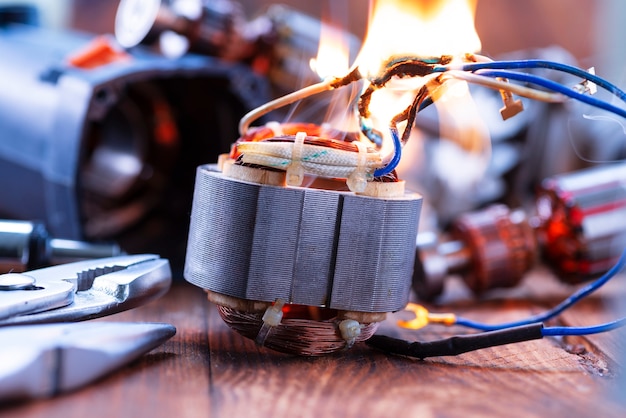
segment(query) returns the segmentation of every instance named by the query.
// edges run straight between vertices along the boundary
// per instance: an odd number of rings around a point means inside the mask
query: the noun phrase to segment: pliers
[[[171,284],[171,272],[168,260],[151,254],[128,255],[76,262],[19,273],[11,273],[0,275],[0,326],[60,322],[71,322],[89,319],[111,314],[132,308],[157,298],[166,293]]]
[[[60,393],[77,389],[132,361],[161,344],[174,335],[177,330],[170,324],[101,322],[92,323],[71,323],[8,327],[0,329],[0,355],[4,359],[0,364],[0,405],[5,401],[49,397]]]
[[[120,312],[148,302],[165,294],[171,285],[171,272],[168,260],[149,254],[141,254],[82,261],[24,272],[0,275],[0,358],[7,360],[0,362],[0,400],[43,397],[78,388],[131,361],[159,345],[174,335],[177,330],[170,324],[116,323],[101,322],[74,324],[65,323],[85,320]]]

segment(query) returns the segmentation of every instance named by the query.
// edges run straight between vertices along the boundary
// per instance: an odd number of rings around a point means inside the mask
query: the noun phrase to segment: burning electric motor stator
[[[293,158],[286,172],[246,162],[237,152],[219,165],[207,165],[198,167],[185,269],[186,280],[207,290],[209,299],[219,306],[220,314],[230,326],[261,344],[280,351],[310,355],[332,352],[369,338],[387,313],[402,309],[408,302],[418,222],[422,199],[420,195],[404,191],[404,182],[368,182],[363,190],[355,193],[348,189],[351,180],[298,176],[298,165],[310,162],[318,155],[338,146],[345,148],[341,152],[365,159],[366,150],[350,142],[331,139],[316,125],[280,126],[283,135],[271,133],[263,142],[288,148]],[[290,185],[295,174],[301,185]],[[259,142],[242,142],[240,146]],[[331,143],[331,148],[318,143]]]

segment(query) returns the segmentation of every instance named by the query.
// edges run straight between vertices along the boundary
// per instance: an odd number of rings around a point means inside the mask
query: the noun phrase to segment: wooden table
[[[178,327],[176,336],[139,360],[81,390],[50,399],[0,407],[2,417],[289,417],[455,417],[459,416],[612,417],[626,417],[626,400],[618,401],[617,392],[626,396],[625,380],[619,380],[620,362],[625,360],[626,333],[621,330],[586,338],[546,339],[482,350],[453,357],[437,357],[423,361],[391,356],[360,344],[348,351],[320,358],[298,358],[263,349],[229,329],[221,320],[214,306],[208,303],[203,291],[179,280],[165,297],[144,307],[110,317],[105,320],[168,322]],[[480,320],[499,322],[522,317],[554,305],[573,290],[560,284],[543,268],[531,274],[519,288],[497,293],[477,302],[454,279],[439,310],[449,310]],[[613,302],[626,299],[625,276],[618,276],[612,283],[563,315],[559,323],[571,325],[591,324],[617,317]],[[436,325],[417,331],[398,330],[394,318],[388,318],[379,332],[402,335],[408,339],[434,339],[468,331]]]

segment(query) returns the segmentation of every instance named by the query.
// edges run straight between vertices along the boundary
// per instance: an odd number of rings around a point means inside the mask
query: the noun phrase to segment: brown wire
[[[377,90],[382,88],[395,76],[400,78],[409,77],[422,77],[432,73],[434,65],[443,65],[448,63],[452,60],[450,56],[444,56],[428,60],[412,57],[401,57],[390,60],[386,65],[385,70],[381,76],[371,81],[368,87],[359,99],[358,106],[359,114],[364,118],[369,118],[370,115],[369,106],[372,94]]]

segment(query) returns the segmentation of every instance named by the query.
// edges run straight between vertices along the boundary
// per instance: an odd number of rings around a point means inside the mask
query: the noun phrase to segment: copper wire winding
[[[307,137],[304,142],[308,144],[326,146],[337,149],[358,152],[358,148],[352,142],[359,140],[359,133],[355,132],[347,132],[336,129],[324,127],[313,123],[305,123],[296,122],[292,123],[283,123],[279,124],[282,135],[277,135],[275,131],[268,125],[250,128],[247,133],[238,139],[231,151],[231,158],[236,159],[239,155],[236,148],[237,144],[243,142],[278,141],[293,141],[293,137],[299,132],[307,132]]]
[[[241,162],[241,154],[235,145],[245,142],[294,142],[295,135],[299,132],[306,132],[307,136],[304,141],[304,144],[320,146],[345,151],[358,152],[358,147],[354,142],[359,140],[359,132],[347,132],[332,128],[311,123],[307,123],[294,122],[277,124],[280,128],[280,135],[277,135],[274,129],[270,126],[262,126],[250,128],[245,135],[238,139],[231,151],[230,158],[236,161],[237,164],[244,165],[248,164]],[[399,181],[397,174],[394,169],[394,172],[372,179],[376,182],[395,182]],[[409,114],[406,118],[411,119],[414,115]],[[272,170],[271,166],[266,169]],[[266,166],[257,166],[264,168]]]
[[[319,320],[296,318],[286,318],[277,326],[273,327],[265,341],[264,346],[273,350],[289,354],[309,356],[320,356],[336,352],[349,347],[346,341],[342,338],[338,329],[338,322],[336,318],[324,320]],[[218,312],[225,323],[242,335],[253,340],[257,337],[263,323],[262,318],[264,312],[251,312],[239,310],[224,306],[218,305]],[[362,342],[370,338],[377,330],[379,323],[374,322],[366,324],[362,324],[361,331],[355,342]]]

